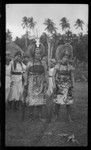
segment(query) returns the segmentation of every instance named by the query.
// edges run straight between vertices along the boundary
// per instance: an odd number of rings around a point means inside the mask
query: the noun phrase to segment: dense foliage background
[[[70,43],[73,47],[73,51],[74,61],[75,66],[77,69],[75,70],[79,70],[79,73],[77,72],[77,76],[79,76],[78,74],[84,74],[82,70],[84,70],[86,78],[87,80],[88,73],[86,73],[88,70],[88,25],[85,24],[81,19],[77,19],[74,25],[74,28],[78,29],[76,30],[80,29],[80,32],[77,34],[75,34],[71,31],[70,24],[67,18],[65,17],[63,17],[60,21],[60,23],[59,24],[62,30],[61,29],[60,34],[58,31],[57,33],[57,28],[55,23],[50,19],[49,18],[44,20],[45,30],[47,32],[43,32],[39,39],[42,44],[43,42],[43,44],[45,48],[45,56],[48,56],[48,39],[50,39],[51,46],[51,50],[52,54],[51,53],[52,58],[55,58],[55,54],[57,47],[61,44],[65,44],[66,42]],[[29,45],[31,45],[38,37],[35,36],[35,38],[31,36],[31,29],[32,31],[35,27],[37,23],[37,22],[34,21],[33,17],[27,18],[26,16],[22,18],[22,27],[26,29],[26,33],[25,34],[20,37],[22,38],[16,37],[13,41],[12,37],[12,33],[9,30],[9,28],[6,32],[6,40],[11,41],[12,41],[17,45],[25,52],[28,50]],[[83,27],[84,25],[87,26],[87,31],[84,35],[83,32]]]

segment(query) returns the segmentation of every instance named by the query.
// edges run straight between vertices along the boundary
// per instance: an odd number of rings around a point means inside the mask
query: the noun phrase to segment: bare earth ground
[[[65,109],[64,105],[60,110],[60,119],[57,121],[52,121],[49,123],[42,122],[38,120],[32,121],[31,120],[31,119],[27,117],[30,114],[26,114],[25,122],[24,120],[22,123],[21,118],[21,111],[16,113],[12,112],[6,112],[5,134],[5,145],[8,146],[87,146],[87,126],[88,122],[87,118],[88,114],[87,115],[88,105],[88,84],[86,83],[76,83],[74,89],[74,95],[75,101],[72,108],[72,120],[73,118],[74,122],[70,123],[65,122],[66,117],[65,113]],[[63,137],[59,135],[66,134],[70,135],[74,134],[75,138],[77,139],[79,143],[75,143],[71,142],[72,141],[67,142],[67,137]],[[46,113],[45,111],[44,114]]]

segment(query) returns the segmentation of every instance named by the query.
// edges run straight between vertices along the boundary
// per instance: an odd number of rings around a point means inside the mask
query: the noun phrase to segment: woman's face
[[[50,68],[56,67],[55,66],[55,64],[54,63],[50,63]]]
[[[41,58],[39,53],[35,53],[35,58],[39,60]]]
[[[22,60],[21,54],[20,56],[19,54],[16,58],[17,61],[21,62]]]
[[[29,58],[25,58],[24,61],[25,65],[26,64],[29,62]]]
[[[69,52],[67,51],[66,50],[63,58],[62,61],[64,63],[68,61],[69,57]]]
[[[6,58],[6,64],[9,65],[10,59],[11,58]]]

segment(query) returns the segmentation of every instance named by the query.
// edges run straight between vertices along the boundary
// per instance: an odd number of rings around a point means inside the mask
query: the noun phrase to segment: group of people
[[[19,106],[23,104],[29,107],[30,114],[29,112],[29,114],[31,118],[35,118],[34,114],[35,108],[37,109],[38,117],[38,118],[42,120],[42,111],[45,106],[47,106],[48,107],[47,103],[52,103],[54,107],[54,113],[57,119],[59,118],[60,108],[61,104],[66,106],[67,114],[69,121],[72,121],[71,114],[71,104],[73,104],[73,87],[74,81],[73,72],[74,68],[71,61],[70,60],[70,55],[71,55],[67,48],[66,50],[65,48],[64,54],[63,54],[61,59],[57,60],[53,59],[50,60],[50,62],[49,66],[46,66],[42,57],[41,56],[41,52],[39,48],[35,48],[34,54],[32,58],[30,58],[26,64],[23,63],[22,58],[22,54],[20,51],[16,52],[14,57],[11,61],[7,55],[6,60],[6,103],[9,107],[9,109],[13,108],[15,110],[19,109]],[[48,116],[47,119],[51,120],[51,107],[49,107]]]

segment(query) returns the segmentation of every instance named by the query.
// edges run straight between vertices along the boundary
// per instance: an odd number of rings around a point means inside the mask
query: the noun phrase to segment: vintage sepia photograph
[[[88,4],[54,4],[6,4],[6,19],[6,46],[5,57],[6,61],[5,66],[5,130],[5,146],[16,147],[20,146],[27,147],[40,147],[38,146],[47,147],[74,147],[88,146],[88,88]]]

